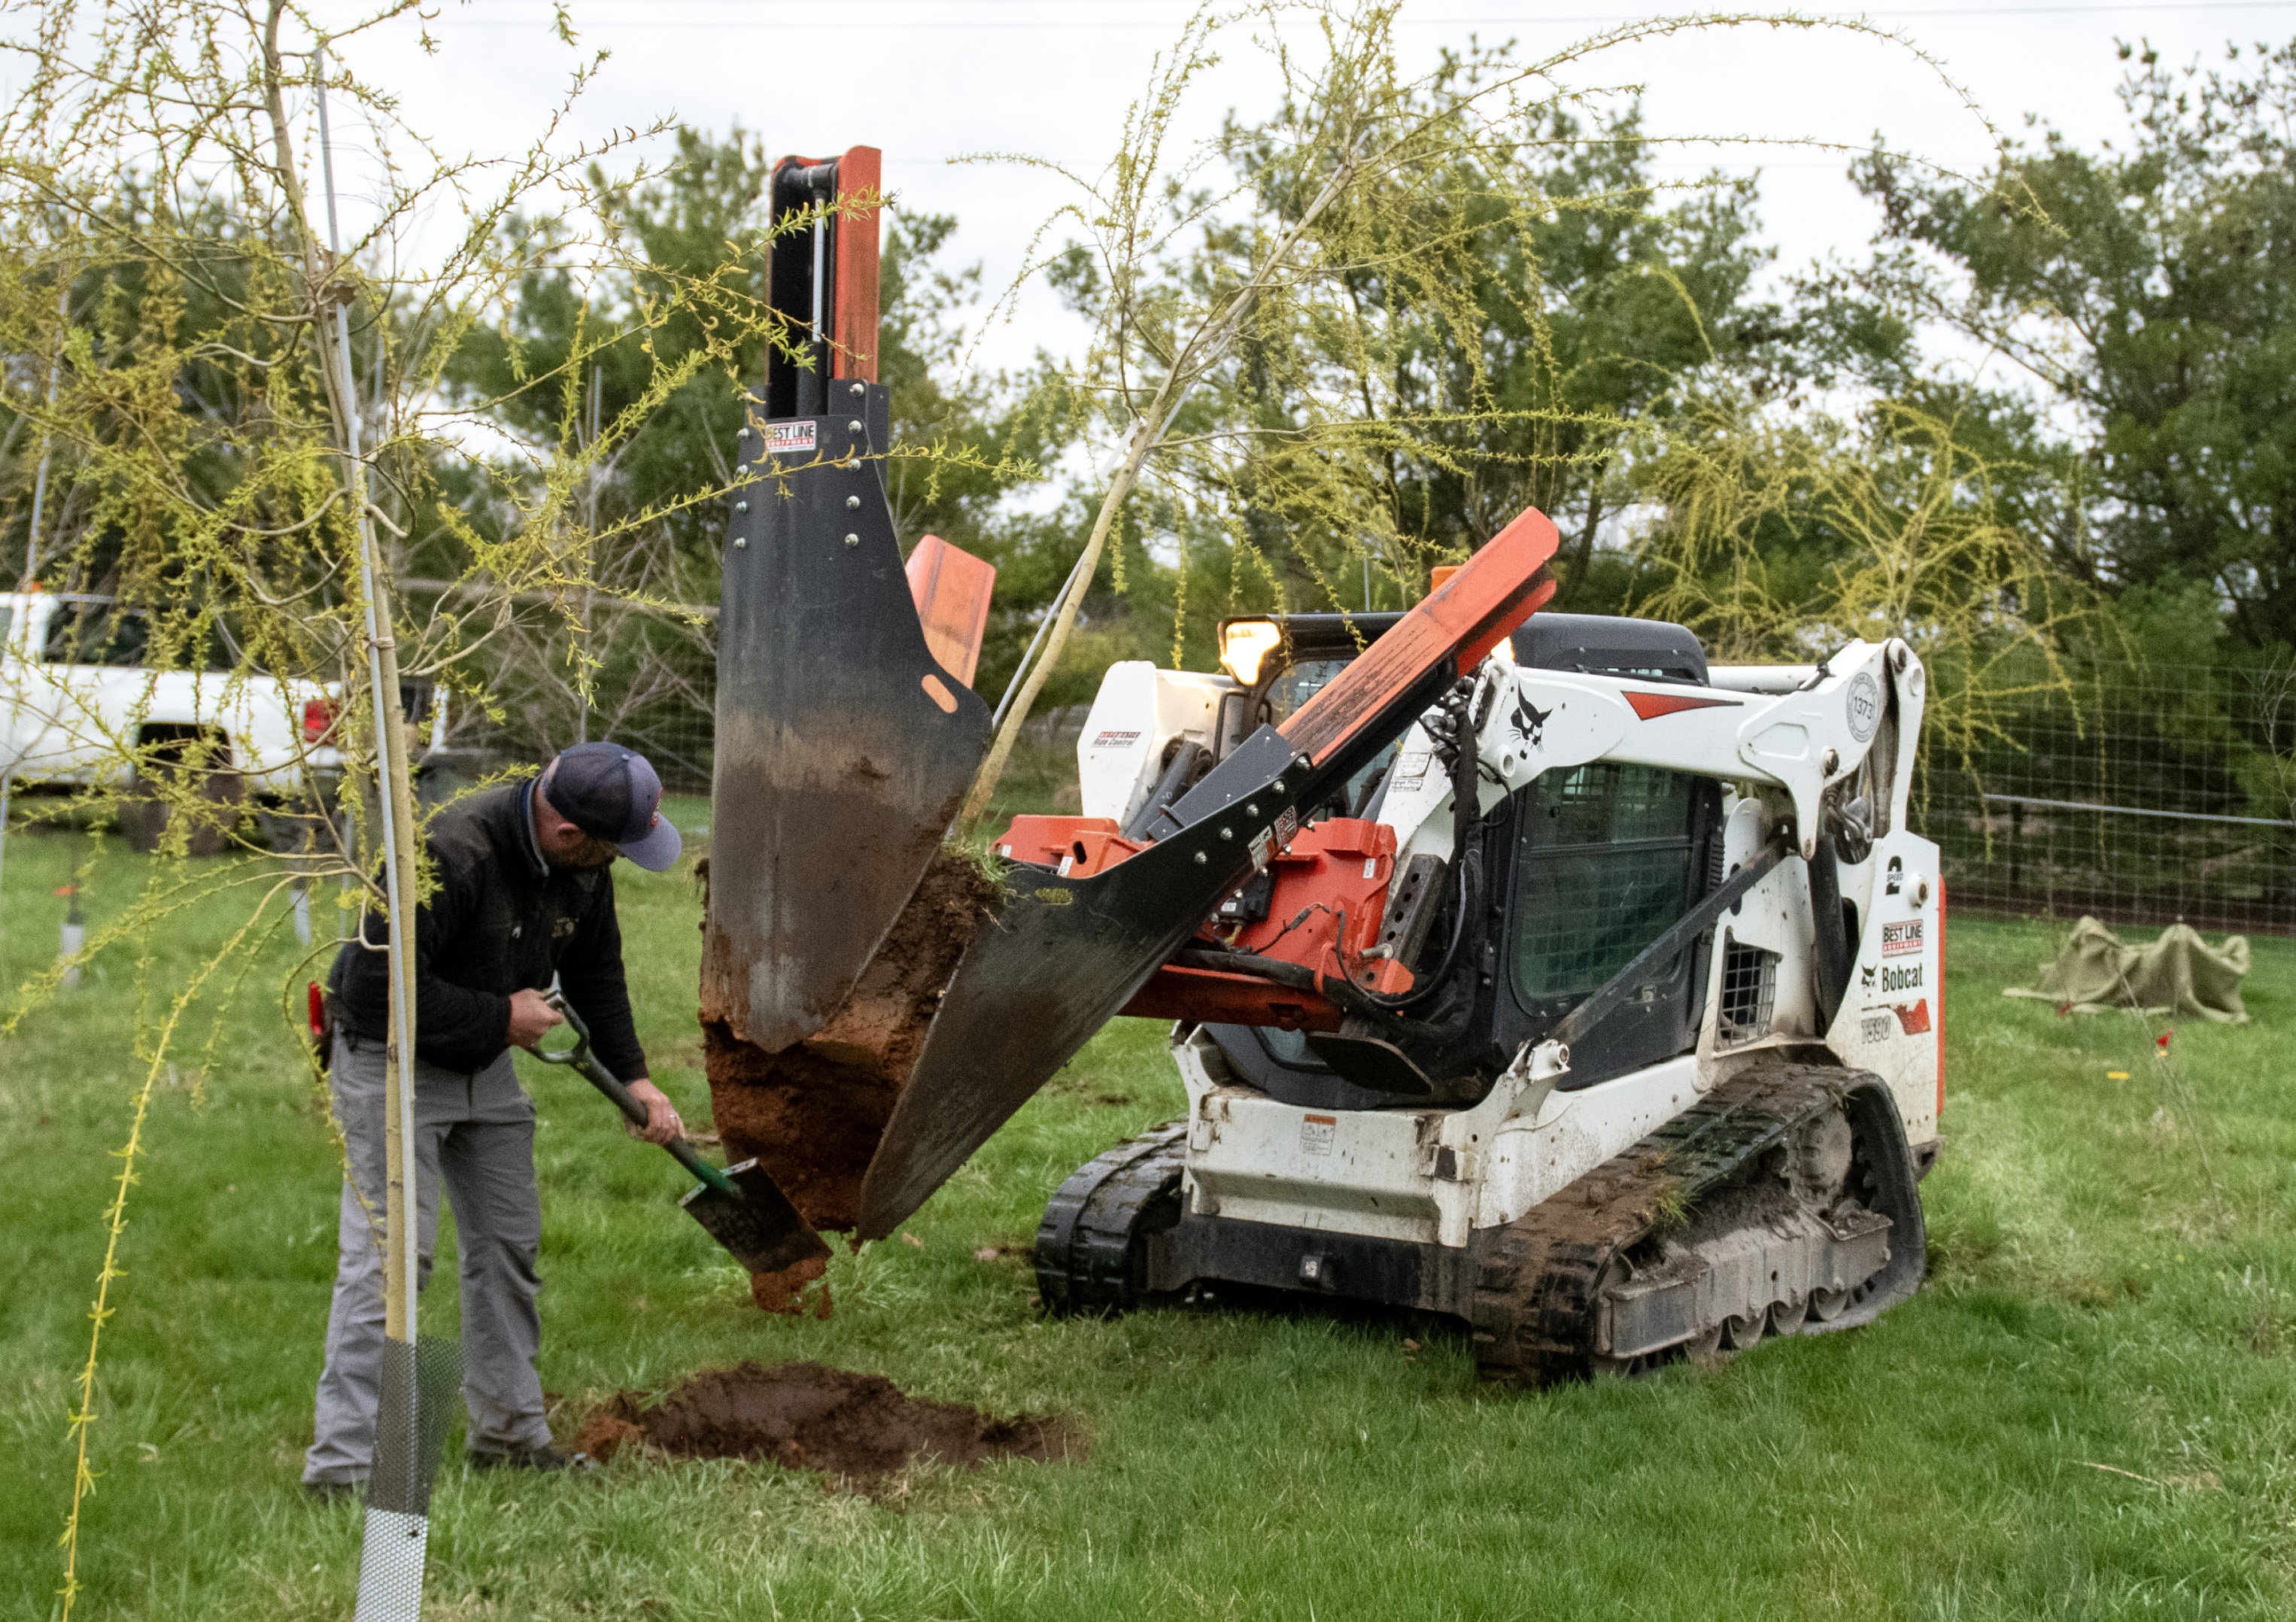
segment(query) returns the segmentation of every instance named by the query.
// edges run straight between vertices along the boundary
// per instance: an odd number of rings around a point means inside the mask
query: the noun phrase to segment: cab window
[[[1279,726],[1353,662],[1351,657],[1301,660],[1288,667],[1268,683],[1262,701],[1266,724]],[[1364,816],[1398,747],[1392,742],[1337,790],[1326,806],[1301,808],[1310,820],[1325,815]]]
[[[1279,725],[1351,663],[1350,659],[1320,659],[1303,660],[1288,667],[1270,683],[1265,696],[1267,723]]]
[[[134,668],[143,664],[149,640],[149,624],[144,614],[101,602],[60,602],[50,617],[44,657],[51,664]]]
[[[1541,778],[1526,790],[1517,864],[1519,894],[1512,956],[1516,989],[1525,1000],[1577,996],[1600,987],[1695,903],[1693,849],[1699,779],[1660,768],[1615,762],[1596,762]]]

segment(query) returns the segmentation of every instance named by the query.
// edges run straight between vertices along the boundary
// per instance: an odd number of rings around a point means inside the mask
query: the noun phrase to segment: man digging
[[[417,1010],[414,1081],[421,1289],[430,1270],[442,1177],[457,1221],[469,1457],[472,1465],[562,1470],[570,1461],[553,1447],[537,1372],[540,1207],[532,1159],[535,1106],[514,1077],[512,1049],[530,1046],[563,1019],[545,997],[553,979],[591,1031],[595,1053],[647,1110],[644,1140],[668,1144],[685,1134],[677,1111],[651,1080],[632,1020],[609,866],[619,853],[651,872],[667,870],[681,853],[676,830],[660,815],[660,781],[645,758],[615,744],[583,743],[562,751],[538,778],[468,797],[437,815],[427,836],[437,888],[418,913],[414,972]],[[316,1499],[354,1495],[371,1474],[383,1347],[384,1049],[387,1023],[386,920],[370,913],[332,970],[332,1093],[349,1163],[339,1215],[339,1262],[303,1487]]]

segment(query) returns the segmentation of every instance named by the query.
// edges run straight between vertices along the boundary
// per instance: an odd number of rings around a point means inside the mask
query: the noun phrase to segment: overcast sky
[[[1014,150],[1095,173],[1117,147],[1128,103],[1192,6],[1161,0],[569,0],[583,48],[612,52],[568,134],[592,137],[668,116],[719,133],[736,124],[761,133],[773,151],[825,155],[863,143],[884,151],[886,186],[903,205],[958,217],[953,256],[982,262],[992,286],[1010,278],[1037,225],[1070,194],[1057,178],[1010,164],[952,164],[964,153]],[[1760,28],[1715,32],[1615,50],[1574,70],[1580,85],[1642,85],[1647,125],[1657,135],[1816,139],[1863,145],[1874,135],[1949,166],[1984,168],[1990,138],[1937,70],[1880,41]],[[1932,4],[1864,12],[1924,49],[2005,129],[2035,114],[2086,143],[2119,135],[2117,38],[2149,40],[2171,62],[2220,58],[2227,40],[2285,42],[2296,30],[2296,4]],[[362,47],[361,71],[401,95],[406,119],[450,151],[515,152],[535,136],[577,56],[549,35],[547,0],[443,0],[429,27],[442,49],[426,59],[408,27]],[[1804,149],[1723,147],[1672,152],[1663,171],[1688,176],[1713,163],[1762,170],[1762,217],[1787,267],[1831,251],[1855,255],[1871,233],[1873,213],[1843,178],[1844,160]],[[1546,9],[1509,0],[1407,0],[1401,38],[1422,67],[1442,47],[1514,38],[1524,57],[1542,56],[1652,7],[1578,0]],[[1201,86],[1186,124],[1207,135],[1229,109],[1255,119],[1272,107],[1275,73],[1238,37],[1229,62]],[[1076,335],[1047,298],[1029,297],[1011,327],[990,333],[980,352],[990,365],[1024,361],[1035,347],[1069,348]]]

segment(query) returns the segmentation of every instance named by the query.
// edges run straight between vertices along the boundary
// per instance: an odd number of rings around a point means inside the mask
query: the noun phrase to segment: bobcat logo
[[[1538,709],[1519,694],[1512,721],[1512,729],[1527,748],[1536,750],[1543,748],[1543,725],[1554,711]]]
[[[1860,967],[1860,986],[1862,991],[1869,993],[1873,990],[1878,964]]]

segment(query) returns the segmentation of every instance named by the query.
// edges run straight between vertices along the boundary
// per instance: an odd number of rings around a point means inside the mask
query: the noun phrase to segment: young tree
[[[411,1424],[414,1225],[405,1194],[409,1094],[398,1071],[411,1049],[413,909],[419,885],[401,678],[483,685],[469,673],[500,627],[499,605],[538,591],[563,604],[614,590],[591,567],[619,535],[658,521],[656,510],[588,525],[583,499],[591,472],[699,377],[775,330],[774,319],[736,280],[641,266],[589,175],[606,152],[539,143],[510,159],[447,159],[395,117],[393,99],[349,65],[375,30],[424,26],[412,0],[392,0],[326,34],[283,0],[229,8],[172,0],[99,7],[38,0],[9,12],[19,94],[0,116],[0,348],[55,359],[56,389],[10,396],[9,443],[43,445],[41,572],[106,590],[148,625],[147,668],[201,668],[222,647],[213,724],[190,746],[113,727],[79,739],[90,807],[109,805],[169,746],[215,760],[235,714],[326,684],[343,709],[330,735],[266,770],[315,801],[332,799],[338,766],[352,815],[316,866],[352,881],[356,902],[384,916],[392,963],[390,1189],[390,1338],[408,1351],[390,1417]],[[505,456],[476,453],[506,403],[447,381],[462,347],[544,255],[598,278],[652,273],[653,294],[622,341],[644,353],[649,334],[701,309],[701,338],[675,356],[648,356],[623,406],[580,442]],[[149,1103],[184,1013],[229,957],[194,972],[139,1043],[145,1075],[133,1099],[70,1431],[77,1461],[64,1540],[63,1612],[76,1600],[101,1348]],[[86,946],[139,940],[191,893],[252,887],[247,939],[292,876],[268,864],[186,874],[160,862],[143,900]],[[328,137],[328,112],[359,122],[382,159],[377,206],[346,232],[338,217]],[[575,397],[600,345],[586,341],[520,380],[520,389]],[[235,809],[201,796],[184,774],[172,794],[174,815],[252,843]],[[417,568],[446,582],[428,612],[412,613],[394,585]],[[561,20],[571,98],[594,70]],[[369,1505],[420,1517],[422,1495],[411,1473],[393,1503]],[[449,225],[414,251],[410,222],[426,214]],[[60,727],[84,721],[66,691]]]

